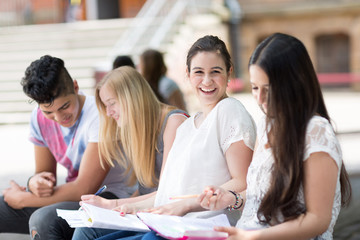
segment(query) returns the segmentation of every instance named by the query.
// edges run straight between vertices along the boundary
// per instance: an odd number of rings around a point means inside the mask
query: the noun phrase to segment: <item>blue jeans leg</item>
[[[28,234],[29,232],[29,227],[28,222],[31,215],[38,208],[32,208],[14,209],[9,206],[4,200],[3,196],[1,196],[0,199],[0,233],[19,233]]]
[[[83,227],[85,228],[76,228],[73,235],[72,240],[91,240],[96,239],[109,234],[112,233],[120,231],[118,230],[105,229],[97,228],[89,228]]]
[[[115,232],[104,236],[97,239],[98,240],[111,240],[124,239],[128,240],[129,239],[135,240],[136,239],[141,239],[144,234],[145,233],[140,232],[128,231],[119,231],[119,230]]]
[[[49,239],[56,240],[71,239],[74,229],[69,226],[65,220],[57,216],[56,209],[60,209],[75,210],[79,208],[79,202],[61,202],[40,208],[33,213],[30,218],[29,223],[30,234],[32,238],[37,240]]]
[[[152,232],[147,233],[143,236],[142,240],[161,240],[166,239],[158,235],[155,231],[150,231]]]

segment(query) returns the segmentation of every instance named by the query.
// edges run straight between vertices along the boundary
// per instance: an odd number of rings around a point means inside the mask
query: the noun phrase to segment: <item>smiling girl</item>
[[[192,195],[201,193],[204,187],[210,184],[220,185],[224,188],[241,191],[246,188],[246,181],[247,170],[251,160],[255,141],[255,125],[252,118],[241,103],[236,99],[228,97],[226,93],[226,87],[232,71],[232,66],[230,56],[223,41],[215,36],[205,36],[196,41],[189,50],[187,58],[187,77],[200,103],[201,111],[188,119],[178,128],[174,142],[168,156],[166,164],[162,172],[158,190],[151,201],[138,202],[134,205],[122,205],[121,212],[127,213],[135,213],[140,210],[160,214],[207,218],[222,213],[226,213],[231,224],[235,224],[239,216],[236,212],[225,211],[211,212],[201,207],[196,198],[177,200],[170,200],[171,197],[182,195]],[[99,239],[117,239],[127,237],[131,239],[148,238],[161,238],[153,232],[147,234],[132,232],[120,231]]]

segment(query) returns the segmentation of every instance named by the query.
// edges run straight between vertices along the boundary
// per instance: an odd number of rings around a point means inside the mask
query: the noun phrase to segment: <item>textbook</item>
[[[143,232],[147,232],[151,230],[155,231],[162,236],[169,239],[207,239],[218,240],[227,238],[227,233],[217,232],[213,230],[213,226],[230,226],[229,222],[225,214],[221,214],[211,218],[204,219],[155,214],[143,212],[138,212],[137,215],[128,214],[124,216],[120,216],[119,212],[97,207],[89,204],[84,203],[81,208],[81,210],[67,210],[57,209],[58,216],[66,220],[70,227],[88,227],[135,231]]]

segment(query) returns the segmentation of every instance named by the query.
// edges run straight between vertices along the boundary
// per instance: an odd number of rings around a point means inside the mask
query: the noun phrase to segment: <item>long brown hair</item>
[[[269,86],[267,116],[267,126],[271,126],[271,130],[267,133],[274,157],[274,165],[271,177],[271,184],[269,189],[262,201],[258,211],[258,217],[264,216],[263,222],[270,224],[279,222],[278,213],[283,215],[285,221],[290,220],[295,218],[305,211],[304,207],[298,202],[298,193],[304,181],[304,169],[303,162],[305,147],[305,140],[306,130],[309,122],[312,117],[317,114],[325,118],[330,122],[330,118],[327,111],[319,83],[313,66],[311,60],[305,47],[299,40],[291,36],[279,33],[275,33],[259,44],[252,55],[250,59],[249,65],[257,65],[266,73],[269,79]],[[351,189],[347,173],[343,163],[340,174],[341,191],[342,197],[342,205],[348,203],[351,197]]]
[[[167,68],[164,61],[162,53],[154,49],[147,49],[141,54],[140,58],[142,66],[142,68],[141,72],[143,76],[148,82],[153,90],[155,94],[161,102],[166,102],[166,99],[164,99],[159,91],[159,83],[161,78],[166,74],[167,70]]]

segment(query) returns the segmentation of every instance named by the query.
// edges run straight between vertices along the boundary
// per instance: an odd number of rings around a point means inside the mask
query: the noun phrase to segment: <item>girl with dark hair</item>
[[[250,58],[249,69],[253,95],[265,115],[258,124],[257,141],[253,158],[248,171],[246,191],[237,194],[236,198],[246,202],[241,218],[237,224],[237,228],[217,228],[218,231],[228,232],[231,239],[332,239],[332,232],[341,207],[349,201],[351,192],[348,176],[344,167],[340,145],[336,137],[328,115],[318,80],[312,63],[305,47],[299,40],[291,36],[279,33],[275,33],[259,44]],[[234,202],[234,196],[221,188],[211,186],[207,188],[199,198],[202,207],[214,210],[220,209]],[[211,196],[215,192],[218,196]]]

